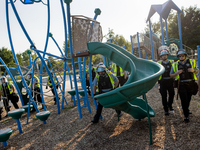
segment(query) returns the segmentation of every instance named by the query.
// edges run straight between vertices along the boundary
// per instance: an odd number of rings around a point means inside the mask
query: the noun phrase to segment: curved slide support
[[[94,53],[101,54],[108,58],[115,63],[120,66],[124,70],[129,71],[131,74],[128,80],[123,86],[109,92],[95,96],[98,100],[104,107],[111,108],[119,110],[121,110],[128,113],[137,119],[142,119],[146,117],[147,117],[147,109],[145,105],[145,101],[142,99],[136,97],[143,95],[142,94],[146,93],[154,86],[157,81],[159,77],[164,71],[164,67],[157,63],[143,59],[138,58],[133,55],[124,49],[116,45],[109,43],[91,42],[89,43],[88,44],[88,48],[90,53]],[[149,113],[150,117],[156,116],[155,115],[155,113],[153,109],[149,106]]]

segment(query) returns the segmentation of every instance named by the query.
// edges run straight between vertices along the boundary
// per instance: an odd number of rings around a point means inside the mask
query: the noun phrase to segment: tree
[[[6,49],[8,48],[2,47],[0,50],[0,56],[8,68],[9,67],[16,67],[15,63],[14,65],[15,61],[14,63],[14,58],[11,50]],[[3,67],[1,67],[1,71],[5,71],[5,68]]]
[[[183,7],[182,10],[183,14],[181,14],[181,22],[182,40],[183,44],[188,46],[189,47],[193,48],[191,49],[196,49],[196,47],[199,43],[200,35],[200,9],[195,6],[194,7],[190,6],[191,7],[184,9]],[[168,31],[169,39],[172,38],[179,39],[178,22],[178,16],[177,12],[171,12],[169,15],[167,20],[168,24]],[[152,24],[152,32],[156,34],[161,38],[161,34],[160,21],[157,22],[153,23]],[[164,35],[166,35],[165,23],[163,20],[163,25]],[[148,24],[147,27],[146,26],[145,31],[149,31],[149,29]]]
[[[186,9],[182,9],[183,13],[182,15],[181,13],[181,22],[182,38],[183,44],[184,44],[192,48],[192,49],[196,49],[196,47],[199,43],[200,35],[200,9],[195,6],[194,7],[190,6],[190,7]],[[169,25],[169,34],[171,38],[179,38],[178,27],[177,13],[176,13],[173,18],[173,20]]]

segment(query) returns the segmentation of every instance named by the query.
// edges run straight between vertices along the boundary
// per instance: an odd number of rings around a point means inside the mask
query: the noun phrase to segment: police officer
[[[33,77],[33,79],[32,88],[34,92],[34,101],[36,101],[36,100],[41,103],[42,103],[42,101],[40,93],[40,83],[38,78],[35,74]],[[28,79],[31,80],[32,78],[32,74],[34,74],[30,71],[28,74]],[[36,111],[34,107],[33,110],[34,111]],[[43,109],[43,104],[42,107]]]
[[[162,52],[160,52],[160,56],[161,60],[157,62],[160,64],[165,68],[165,71],[159,79],[158,82],[160,85],[160,89],[159,89],[162,99],[162,103],[165,113],[165,115],[169,115],[169,113],[168,109],[170,109],[171,112],[174,112],[174,110],[172,106],[174,97],[175,94],[173,85],[174,79],[170,77],[170,72],[173,62],[172,60],[168,60],[169,50],[170,49],[166,46],[162,46],[158,49]],[[167,99],[167,91],[169,95],[168,100]]]
[[[127,75],[126,71],[122,71],[124,70],[119,66],[117,64],[113,63],[112,66],[111,70],[114,74],[119,80],[119,83],[118,88],[120,84],[120,86],[123,86],[127,80]]]
[[[17,102],[19,101],[19,97],[18,97],[16,93],[15,95],[15,89],[14,85],[10,82],[8,82],[6,77],[4,76],[3,75],[0,79],[1,79],[1,83],[2,83],[0,86],[0,97],[2,96],[3,101],[6,112],[9,112],[10,110],[9,101],[10,99],[12,103],[16,110],[17,109],[19,108]]]
[[[51,89],[52,92],[54,96],[54,105],[56,105],[57,101],[56,103],[56,99],[54,89],[51,82],[50,77],[48,77],[48,81],[47,84]],[[56,89],[58,89],[58,84],[56,84],[57,82],[56,78],[53,74],[53,72],[51,72],[51,74],[53,78],[53,80],[56,85]],[[60,98],[59,97],[59,99],[60,99]]]
[[[171,69],[170,76],[174,78],[176,79],[174,80],[179,80],[179,86],[178,84],[179,89],[178,91],[181,101],[181,103],[184,115],[184,121],[185,123],[189,122],[189,114],[191,114],[190,110],[189,112],[189,107],[191,99],[192,94],[191,91],[192,86],[190,86],[192,82],[193,82],[198,79],[197,78],[195,74],[198,73],[198,69],[196,67],[195,60],[189,59],[187,59],[187,54],[185,50],[184,49],[180,49],[177,54],[177,56],[179,59],[178,61],[173,64]]]
[[[117,86],[119,83],[119,81],[115,75],[108,71],[106,71],[106,69],[104,65],[100,65],[97,69],[98,74],[95,78],[93,82],[93,91],[95,95],[96,93],[96,89],[98,89],[99,94],[105,93],[110,91],[117,87]],[[97,111],[94,117],[94,119],[90,122],[97,123],[98,123],[99,119],[100,118],[103,107],[98,101]]]

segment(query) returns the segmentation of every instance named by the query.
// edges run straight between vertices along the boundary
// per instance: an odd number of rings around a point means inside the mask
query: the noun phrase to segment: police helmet
[[[34,72],[30,71],[29,71],[28,75],[32,74]]]
[[[105,67],[102,65],[98,67],[97,72],[101,72],[105,71]]]
[[[158,50],[160,52],[164,50],[167,50],[169,53],[169,47],[165,45],[163,45],[159,47]]]
[[[0,79],[0,80],[5,79],[7,78],[5,76],[1,76]]]
[[[177,53],[177,57],[179,57],[179,55],[184,54],[186,57],[187,55],[187,54],[185,50],[184,49],[180,49]]]
[[[4,76],[0,77],[1,82],[4,78],[6,83],[7,82],[7,78]]]
[[[165,55],[169,55],[169,52],[167,50],[163,50],[160,52],[160,56]]]

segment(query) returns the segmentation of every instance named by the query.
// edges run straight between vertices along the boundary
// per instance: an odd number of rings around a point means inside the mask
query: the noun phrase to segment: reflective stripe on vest
[[[109,77],[111,84],[114,90],[115,86],[114,84],[114,80],[111,76],[111,73],[107,72],[106,73]],[[98,84],[100,75],[98,75],[97,78],[97,87],[96,85],[97,88],[98,93],[99,91]]]
[[[171,64],[171,65],[175,62],[173,60],[169,60],[169,61]],[[158,80],[161,80],[162,79],[162,75],[161,75]],[[157,62],[160,63],[162,66],[162,60],[160,61]]]
[[[40,88],[40,84],[38,83],[40,83],[38,78],[35,74],[34,77],[35,79],[36,77],[37,83],[34,85]]]
[[[173,69],[175,73],[178,71],[178,65],[179,59],[177,62],[172,65]],[[189,61],[193,69],[195,68],[196,64],[195,65],[195,60],[191,59],[189,59]],[[197,78],[194,72],[193,71],[193,76],[194,80],[197,80]],[[178,80],[179,79],[179,75],[175,77],[175,80]]]
[[[56,85],[56,83],[57,81],[54,75],[53,76],[53,80]],[[49,85],[53,85],[52,84],[50,81],[50,77],[48,77],[48,81]]]
[[[117,76],[117,65],[116,64],[112,64],[114,65],[112,66],[114,75]],[[124,76],[124,72],[122,68],[119,66],[120,70],[120,76]]]

